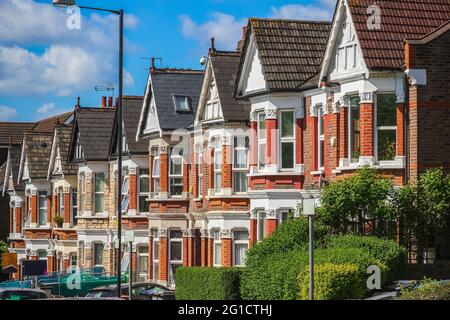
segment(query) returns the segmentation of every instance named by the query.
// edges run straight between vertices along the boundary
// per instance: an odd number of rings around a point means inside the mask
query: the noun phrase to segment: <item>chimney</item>
[[[210,48],[210,52],[214,52],[213,53],[216,51],[215,44],[215,39],[213,36],[210,41],[211,41]]]
[[[77,97],[77,103],[76,108],[79,109],[81,108],[80,99],[80,97]]]
[[[113,107],[113,97],[111,96],[109,97],[108,98],[108,107]]]
[[[107,97],[106,96],[102,96],[101,105],[102,108],[104,108],[107,106],[106,102],[107,104],[107,99],[106,101]]]
[[[151,73],[155,73],[156,70],[155,65],[155,59],[153,56],[151,59],[151,70],[150,68]]]

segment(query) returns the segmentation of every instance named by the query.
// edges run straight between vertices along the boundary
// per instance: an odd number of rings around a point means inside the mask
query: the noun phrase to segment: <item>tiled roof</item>
[[[77,175],[78,171],[78,166],[68,163],[67,159],[69,158],[67,156],[69,151],[71,138],[73,127],[73,125],[60,125],[55,128],[55,134],[57,138],[58,146],[60,151],[62,170],[65,175]]]
[[[27,131],[28,132],[32,131],[36,124],[37,123],[17,122],[0,122],[0,145],[9,145],[10,143],[13,145],[21,145],[23,141],[24,135]]]
[[[2,195],[2,193],[4,185],[6,170],[7,163],[5,161],[0,167],[0,198]]]
[[[24,182],[17,183],[20,165],[21,153],[21,149],[17,148],[10,148],[9,158],[8,160],[9,162],[8,175],[12,175],[13,179],[12,178],[12,182],[14,185],[14,189],[17,191],[21,191],[25,189],[25,185]],[[8,188],[8,186],[5,187]],[[6,180],[6,175],[5,178]]]
[[[80,140],[84,154],[84,160],[90,161],[101,160],[107,160],[109,156],[109,150],[116,108],[77,108],[75,116],[76,128],[80,133]],[[74,140],[72,140],[71,142],[73,147]],[[72,135],[72,139],[77,138]]]
[[[446,23],[450,18],[450,0],[348,0],[350,10],[366,64],[369,69],[376,69],[383,68],[394,69],[401,68],[404,63],[404,51],[403,40],[410,39],[420,38]],[[381,10],[381,29],[369,30],[367,26],[368,17],[367,8],[372,5],[377,5]]]
[[[67,112],[62,114],[61,114],[48,118],[42,120],[36,123],[36,125],[33,130],[33,132],[40,133],[53,133],[54,130],[56,125],[65,123],[73,114],[73,112]]]
[[[270,91],[290,90],[294,90],[299,88],[318,73],[324,55],[331,24],[327,22],[271,19],[264,19],[250,18],[248,27],[249,33],[253,33],[258,50],[264,76]],[[246,44],[244,48],[243,56],[244,58],[250,37],[248,35]]]
[[[193,123],[202,84],[204,71],[172,69],[159,69],[151,74],[151,79],[160,128],[164,130],[184,129]],[[191,108],[189,112],[176,112],[173,97],[174,95],[187,96],[190,100],[190,106]]]
[[[140,139],[138,142],[135,138],[138,128],[140,116],[143,100],[143,96],[123,96],[123,120],[125,129],[126,139],[130,153],[148,153],[148,141]]]
[[[235,52],[213,51],[210,55],[210,59],[212,66],[221,104],[223,115],[225,121],[244,121],[248,120],[251,107],[248,100],[237,100],[234,96],[234,88],[239,67],[241,53]]]
[[[29,175],[30,179],[42,179],[47,178],[47,175],[51,151],[52,141],[53,135],[45,133],[26,133],[24,141],[24,150],[28,165]]]

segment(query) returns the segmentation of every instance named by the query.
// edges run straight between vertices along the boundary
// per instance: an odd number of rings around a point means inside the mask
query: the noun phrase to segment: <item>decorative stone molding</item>
[[[265,110],[266,121],[268,119],[277,119],[277,109],[273,107],[267,107]]]
[[[128,169],[128,174],[132,175],[136,175],[137,173],[137,167],[135,166],[129,166]]]
[[[334,102],[333,105],[332,111],[335,115],[336,114],[340,112],[341,102],[339,99],[338,101]]]
[[[208,230],[206,229],[202,229],[201,228],[200,233],[201,238],[208,238]]]
[[[303,119],[304,117],[304,107],[299,108],[295,109],[295,115],[296,119]]]
[[[359,93],[360,99],[360,103],[373,103],[373,92],[368,91],[364,91]]]
[[[183,230],[183,237],[194,237],[194,230],[190,229],[187,229]]]
[[[253,111],[251,113],[250,111],[250,116],[249,120],[252,122],[256,122],[258,120],[257,117],[257,112]]]
[[[405,103],[406,99],[406,97],[405,92],[401,91],[403,92],[396,92],[396,98],[397,98],[396,102],[397,104],[404,103]]]
[[[225,229],[220,231],[220,238],[223,239],[231,239],[233,235],[233,232],[229,229]]]
[[[159,146],[159,153],[162,154],[167,154],[168,152],[168,146],[164,145],[166,146]]]
[[[158,232],[158,236],[159,238],[164,237],[168,237],[168,229],[159,229]]]
[[[268,210],[266,214],[266,219],[278,219],[278,217],[277,210]]]
[[[257,219],[258,210],[256,209],[254,209],[250,211],[250,219]]]

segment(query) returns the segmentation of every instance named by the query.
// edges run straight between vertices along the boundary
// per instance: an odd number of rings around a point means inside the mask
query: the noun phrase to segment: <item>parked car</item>
[[[3,288],[5,289],[0,289],[0,300],[15,300],[19,301],[30,300],[47,299],[48,295],[43,291],[39,289],[31,289],[11,288]]]
[[[132,300],[175,300],[175,292],[166,287],[159,284],[153,283],[134,283],[132,286]],[[108,285],[91,289],[85,296],[85,298],[108,298],[117,297],[117,285]],[[129,293],[129,284],[124,284],[121,289],[121,297],[128,297]]]

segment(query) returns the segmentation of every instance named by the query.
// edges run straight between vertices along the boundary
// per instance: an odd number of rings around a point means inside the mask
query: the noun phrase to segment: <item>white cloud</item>
[[[44,103],[42,106],[37,109],[37,114],[38,112],[37,118],[40,119],[47,117],[49,117],[66,112],[71,111],[70,109],[66,108],[59,108],[54,104],[56,103]]]
[[[11,121],[16,119],[17,115],[17,110],[14,108],[12,108],[5,106],[0,105],[0,121]]]
[[[182,23],[182,33],[185,37],[197,40],[203,47],[208,47],[211,36],[215,38],[217,48],[223,50],[234,50],[238,42],[242,35],[242,27],[247,24],[247,20],[243,19],[239,20],[234,16],[218,12],[211,13],[210,19],[202,24],[195,23],[189,16],[185,15],[179,17]]]
[[[320,0],[310,4],[306,5],[296,4],[290,4],[279,7],[271,7],[270,18],[290,19],[311,20],[327,21],[331,20],[336,2],[335,0]]]
[[[66,21],[69,16],[65,10],[55,7],[49,3],[38,3],[32,0],[1,0],[0,8],[0,94],[55,94],[61,96],[70,95],[76,91],[92,89],[96,85],[101,85],[109,81],[115,81],[117,77],[117,50],[118,46],[117,17],[112,15],[99,15],[95,13],[87,17],[82,15],[81,30],[69,30],[66,26]],[[131,28],[137,27],[139,21],[135,16],[125,15],[125,26]],[[124,83],[127,87],[135,83],[130,73],[124,71],[125,79]],[[29,49],[34,47],[43,48],[39,53]]]

